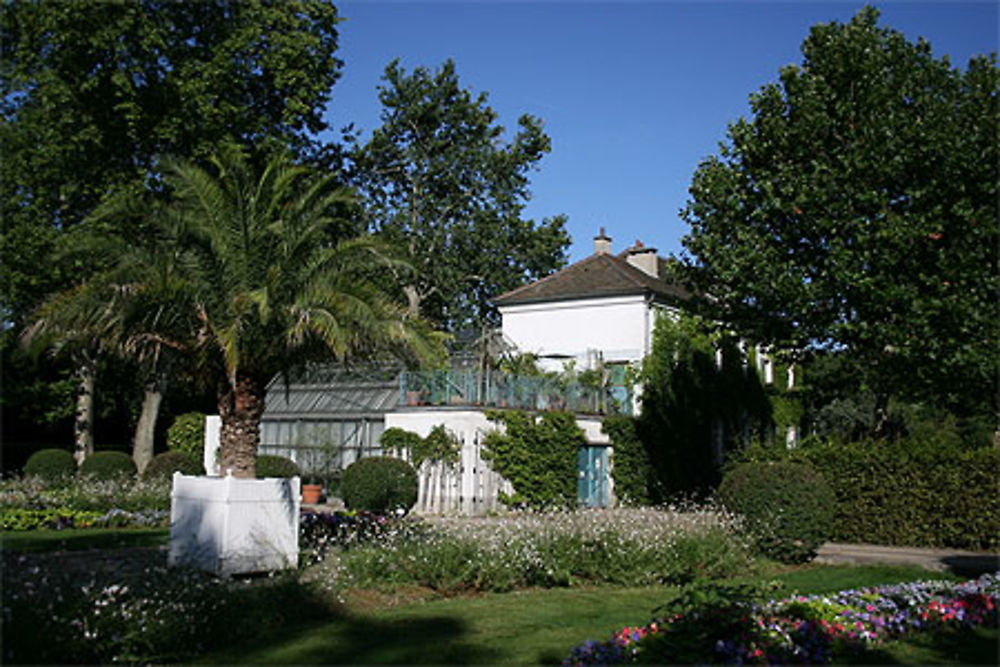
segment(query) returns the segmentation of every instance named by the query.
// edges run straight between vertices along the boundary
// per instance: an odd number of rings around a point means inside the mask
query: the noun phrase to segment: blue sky
[[[639,239],[665,254],[679,253],[687,226],[680,218],[691,177],[700,160],[717,152],[729,122],[748,114],[748,95],[777,78],[780,67],[801,62],[801,43],[814,23],[850,20],[864,2],[691,2],[669,1],[627,2],[385,2],[337,2],[342,17],[339,55],[345,62],[343,77],[334,87],[326,118],[334,130],[353,122],[365,138],[380,123],[377,90],[385,65],[397,56],[408,71],[419,65],[434,69],[451,57],[464,87],[487,94],[509,136],[522,112],[541,117],[553,146],[532,177],[532,196],[525,214],[535,220],[565,212],[573,242],[569,254],[572,262],[591,254],[593,237],[603,225],[619,250]],[[998,51],[1000,20],[997,0],[971,2],[878,2],[882,25],[899,30],[912,41],[922,36],[931,43],[935,56],[949,55],[953,66],[964,66],[971,55]]]

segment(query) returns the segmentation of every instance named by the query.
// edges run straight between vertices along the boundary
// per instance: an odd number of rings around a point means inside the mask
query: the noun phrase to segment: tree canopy
[[[693,176],[688,205],[682,213],[691,230],[684,240],[690,273],[708,299],[711,314],[756,340],[799,351],[843,351],[854,356],[875,392],[938,401],[957,411],[980,411],[997,397],[1000,272],[998,268],[998,100],[1000,81],[995,55],[974,57],[963,70],[952,67],[947,58],[935,58],[927,41],[910,42],[898,31],[878,26],[879,12],[865,7],[849,22],[816,25],[802,45],[803,63],[782,69],[778,82],[766,85],[750,97],[752,117],[731,124],[719,154],[704,161]]]
[[[540,120],[529,115],[519,117],[517,133],[508,142],[485,93],[476,95],[461,87],[453,61],[433,72],[421,66],[408,73],[396,60],[387,66],[378,96],[382,104],[381,126],[374,131],[370,140],[351,151],[356,181],[365,197],[370,229],[406,251],[418,274],[406,290],[411,303],[437,323],[453,331],[495,321],[496,314],[489,299],[564,266],[569,240],[563,215],[545,219],[540,224],[521,216],[530,194],[528,174],[551,148]]]
[[[25,313],[45,295],[79,278],[79,267],[53,265],[45,260],[62,232],[83,220],[111,189],[127,187],[160,187],[153,170],[158,156],[169,154],[188,159],[206,159],[225,139],[263,148],[275,143],[305,150],[324,125],[321,114],[342,65],[333,55],[337,46],[337,10],[326,0],[215,2],[170,2],[139,0],[132,2],[11,2],[0,6],[0,111],[3,115],[0,132],[0,203],[4,227],[2,242],[2,306],[4,318],[22,324]]]

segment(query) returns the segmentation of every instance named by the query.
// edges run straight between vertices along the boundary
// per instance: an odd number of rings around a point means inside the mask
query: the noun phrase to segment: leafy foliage
[[[201,457],[196,458],[182,451],[170,451],[160,453],[153,458],[142,473],[144,479],[171,479],[175,471],[186,475],[200,475],[204,473],[204,468]]]
[[[577,502],[577,460],[579,448],[587,442],[573,415],[565,412],[547,412],[536,415],[514,410],[487,412],[487,419],[504,427],[487,433],[484,439],[483,457],[491,462],[492,468],[514,486],[514,496],[506,500],[511,504],[538,507],[574,507]]]
[[[257,457],[256,472],[257,478],[289,478],[302,475],[299,466],[293,461],[286,457],[270,455],[262,455]]]
[[[24,470],[24,476],[36,476],[47,481],[56,481],[73,476],[77,470],[77,465],[71,453],[65,450],[52,448],[40,450],[31,455],[25,465]]]
[[[102,480],[106,480],[121,477],[135,476],[137,472],[135,464],[131,457],[122,452],[114,451],[98,451],[86,458],[81,465],[79,471],[80,475]]]
[[[377,539],[339,555],[337,565],[352,586],[417,585],[448,593],[459,591],[503,591],[534,586],[563,587],[602,583],[627,586],[687,582],[698,576],[713,578],[729,576],[753,566],[747,543],[734,532],[731,518],[703,508],[673,512],[645,508],[594,512],[517,512],[502,517],[438,518],[414,525],[409,522],[382,533]]]
[[[201,460],[204,452],[205,414],[198,412],[189,412],[177,416],[167,432],[167,446],[169,450],[187,455],[196,460]]]
[[[0,193],[3,220],[3,307],[16,323],[44,295],[79,279],[80,265],[51,264],[45,261],[63,233],[82,221],[110,189],[136,189],[160,184],[150,174],[163,154],[204,161],[226,138],[267,151],[275,144],[306,150],[323,127],[322,112],[342,64],[333,56],[337,46],[337,8],[321,0],[274,3],[256,0],[235,4],[201,3],[140,2],[4,3],[0,15],[4,122],[0,126]]]
[[[1000,452],[991,447],[963,449],[908,438],[893,443],[877,442],[841,443],[800,448],[793,455],[811,462],[831,485],[836,499],[832,539],[844,542],[865,542],[898,546],[943,547],[977,550],[996,550],[1000,545]]]
[[[741,446],[748,433],[765,431],[770,425],[772,408],[759,377],[751,364],[745,364],[743,355],[733,339],[716,332],[710,324],[697,316],[672,313],[660,315],[655,325],[651,352],[645,361],[642,373],[643,390],[642,411],[637,421],[636,430],[656,471],[658,484],[648,487],[653,502],[662,502],[673,495],[706,491],[717,483],[724,452]],[[717,363],[717,349],[721,352],[722,366]]]
[[[569,238],[565,228],[565,216],[546,219],[540,224],[521,218],[528,196],[528,173],[551,147],[539,120],[526,114],[518,119],[518,133],[508,142],[503,139],[504,129],[496,124],[497,114],[488,106],[486,93],[475,95],[460,86],[454,63],[450,60],[434,73],[420,66],[408,74],[396,60],[387,65],[378,97],[383,107],[381,123],[367,143],[355,146],[350,156],[354,164],[355,178],[364,196],[371,229],[392,244],[407,251],[407,258],[417,270],[406,286],[411,303],[433,321],[451,331],[496,322],[496,311],[489,299],[564,266]]]
[[[369,511],[378,514],[400,510],[407,511],[414,505],[417,499],[417,475],[412,466],[401,459],[390,457],[367,457],[354,462],[344,470],[340,488],[345,503],[349,509]]]
[[[711,296],[711,317],[734,325],[745,337],[785,349],[816,350],[842,349],[857,358],[857,368],[876,397],[876,410],[884,410],[889,394],[928,399],[961,414],[997,414],[999,280],[996,214],[1000,73],[994,55],[972,58],[964,71],[952,68],[947,59],[935,59],[926,41],[908,42],[900,32],[878,26],[879,11],[867,6],[848,22],[815,25],[802,45],[803,64],[781,69],[780,82],[766,85],[749,99],[754,118],[733,123],[720,154],[703,162],[695,173],[683,217],[692,226],[683,243],[693,258],[689,274]]]
[[[401,455],[408,452],[413,466],[418,469],[424,461],[441,462],[449,466],[456,465],[460,461],[461,441],[443,425],[435,425],[426,437],[421,437],[417,434],[395,427],[386,430],[381,437],[380,442],[383,448],[393,451]]]
[[[727,472],[718,489],[719,500],[730,510],[745,517],[746,527],[754,538],[760,551],[769,557],[786,562],[802,562],[813,558],[818,547],[832,535],[834,512],[834,494],[822,476],[810,464],[787,461],[737,464]]]
[[[635,418],[625,416],[611,416],[604,419],[601,429],[609,436],[613,449],[613,463],[611,467],[616,499],[621,504],[627,506],[651,504],[654,497],[662,497],[663,493],[657,489],[658,483],[650,457],[638,435]]]

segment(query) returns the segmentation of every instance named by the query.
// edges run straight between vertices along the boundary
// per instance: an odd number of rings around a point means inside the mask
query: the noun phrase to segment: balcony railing
[[[592,387],[548,377],[532,377],[508,375],[501,372],[470,370],[404,372],[400,375],[399,406],[441,406],[499,408],[508,408],[535,411],[566,411],[578,414],[610,415],[615,414],[631,414],[632,401],[630,393],[625,386]]]

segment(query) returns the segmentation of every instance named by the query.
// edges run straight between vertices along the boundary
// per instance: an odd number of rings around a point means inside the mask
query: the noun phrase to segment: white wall
[[[632,296],[504,306],[500,308],[503,334],[515,344],[521,352],[535,354],[541,357],[548,355],[565,355],[577,359],[577,368],[586,368],[589,351],[600,351],[605,362],[640,362],[649,348],[654,318],[643,295]],[[546,370],[562,370],[565,359],[542,359],[539,364]]]

